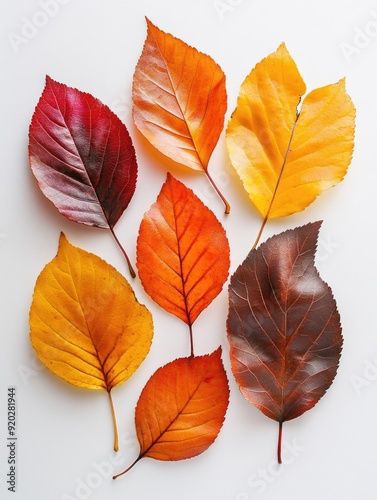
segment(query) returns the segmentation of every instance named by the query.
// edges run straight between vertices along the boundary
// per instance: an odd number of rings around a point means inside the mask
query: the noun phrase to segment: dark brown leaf
[[[232,277],[229,288],[229,312],[227,325],[232,371],[243,395],[266,415],[279,422],[280,430],[283,422],[297,417],[314,406],[331,385],[337,370],[341,352],[342,338],[339,314],[330,288],[321,278],[314,264],[316,246],[320,222],[315,222],[274,236],[251,252]]]

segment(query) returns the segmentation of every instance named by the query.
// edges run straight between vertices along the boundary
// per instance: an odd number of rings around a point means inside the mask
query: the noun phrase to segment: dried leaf
[[[192,169],[204,171],[225,204],[227,214],[231,208],[218,190],[208,172],[208,163],[223,128],[227,102],[225,83],[225,75],[217,63],[209,56],[199,52],[182,41],[169,34],[164,33],[147,19],[147,37],[134,74],[132,95],[133,99],[133,118],[137,127],[156,149],[175,161]]]
[[[320,277],[314,263],[315,252],[320,222],[315,222],[274,236],[251,252],[231,278],[229,289],[229,311],[227,326],[232,371],[244,397],[269,417],[279,422],[280,431],[278,456],[280,462],[281,430],[283,422],[297,417],[314,406],[331,385],[336,374],[341,352],[342,338],[339,314],[330,288]]]
[[[207,208],[192,191],[169,174],[156,201],[142,219],[137,242],[137,266],[140,279],[146,291],[162,308],[178,317],[189,326],[192,340],[191,326],[199,315],[214,299],[220,292],[228,276],[230,253],[229,245],[224,229],[211,210]]]
[[[137,434],[140,446],[140,453],[134,463],[123,472],[114,477],[118,477],[131,469],[141,458],[146,457],[167,461],[188,459],[197,456],[206,450],[215,440],[223,424],[229,400],[229,390],[227,377],[221,359],[221,347],[209,355],[178,359],[157,370],[147,383],[141,394],[136,408],[135,419]]]
[[[129,378],[141,364],[149,351],[153,334],[153,326],[151,314],[146,307],[138,302],[131,287],[125,278],[115,269],[97,256],[71,245],[63,234],[60,238],[57,256],[42,270],[36,282],[30,313],[30,333],[31,341],[39,358],[49,370],[73,385],[90,389],[101,389],[107,391],[112,406],[110,391]]]
[[[125,126],[109,108],[89,94],[56,82],[47,76],[45,87],[34,113],[29,130],[29,157],[31,168],[43,193],[65,217],[75,222],[106,229],[110,229],[126,258],[133,276],[135,276],[128,258],[112,230],[134,195],[137,176],[137,163],[134,148],[129,134]]]
[[[228,123],[226,133],[226,142],[232,164],[240,177],[251,200],[266,221],[271,218],[285,216],[302,210],[310,204],[317,196],[343,179],[351,160],[354,145],[355,109],[350,97],[346,94],[344,81],[317,89],[306,95],[300,111],[297,107],[307,88],[295,64],[283,43],[277,51],[261,61],[246,78],[241,87],[236,108]]]

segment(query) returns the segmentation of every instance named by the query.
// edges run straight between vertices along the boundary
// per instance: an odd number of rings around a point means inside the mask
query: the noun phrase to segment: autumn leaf
[[[279,435],[278,458],[281,463],[281,434],[283,422],[297,417],[313,407],[329,388],[336,374],[341,352],[342,338],[339,314],[330,288],[321,278],[314,264],[314,260],[318,234],[321,223],[316,222],[273,236],[250,253],[231,278],[229,289],[229,311],[227,326],[232,371],[243,396],[266,415],[279,423]]]
[[[56,207],[62,215],[75,222],[110,230],[126,259],[133,277],[135,275],[128,257],[116,236],[113,229],[134,194],[137,176],[137,162],[131,138],[125,126],[109,108],[91,95],[57,82],[47,76],[45,87],[35,110],[29,129],[29,158],[32,171],[42,192]]]
[[[219,433],[224,421],[229,399],[229,390],[227,377],[221,359],[221,347],[209,355],[178,359],[157,370],[147,383],[140,396],[135,413],[135,420],[137,435],[140,446],[140,452],[138,457],[130,467],[113,477],[114,479],[127,472],[143,457],[166,461],[182,460],[194,457],[204,452],[215,440]]]
[[[147,308],[138,302],[131,287],[125,278],[114,268],[97,256],[71,245],[63,234],[61,234],[57,256],[42,270],[36,282],[30,313],[30,337],[38,357],[49,370],[73,385],[89,389],[104,390],[108,393],[113,416],[115,437],[114,442],[114,449],[118,449],[115,415],[111,395],[111,390],[129,378],[141,364],[149,351],[153,334],[153,324],[151,315]]]
[[[228,276],[230,261],[230,252],[229,245],[224,229],[211,210],[205,206],[195,194],[181,182],[168,174],[156,201],[142,219],[137,240],[137,266],[140,279],[146,291],[162,308],[178,317],[190,327],[191,352],[193,356],[192,325],[201,312],[209,305],[220,292]]]
[[[219,66],[211,57],[200,52],[170,34],[164,33],[147,19],[147,35],[141,56],[135,69],[132,92],[134,121],[138,129],[156,149],[173,160],[192,169],[204,171],[214,188],[225,204],[225,211],[229,214],[230,207],[216,186],[208,171],[208,163],[223,129],[227,98],[225,84],[225,75]]]
[[[354,145],[355,109],[350,97],[346,93],[344,79],[335,84],[328,85],[310,92],[304,99],[300,111],[298,106],[306,88],[295,63],[283,43],[274,54],[270,55],[257,64],[242,84],[236,107],[228,123],[226,133],[226,143],[231,162],[240,177],[251,200],[263,217],[261,232],[268,219],[285,216],[302,210],[312,203],[317,196],[343,179],[351,160]]]

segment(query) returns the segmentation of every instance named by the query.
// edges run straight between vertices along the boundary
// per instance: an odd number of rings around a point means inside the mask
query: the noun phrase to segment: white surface
[[[377,362],[375,225],[377,156],[376,99],[377,3],[364,0],[289,0],[193,0],[185,2],[174,0],[85,0],[61,2],[49,15],[41,15],[43,0],[1,1],[1,120],[0,217],[1,298],[0,487],[0,497],[24,500],[124,500],[194,500],[303,500],[375,500]],[[134,432],[134,406],[145,383],[157,368],[176,357],[188,355],[188,335],[185,325],[163,311],[144,293],[137,278],[133,283],[138,299],[152,311],[156,325],[152,351],[133,378],[113,391],[122,445],[117,457],[111,450],[112,428],[106,395],[74,388],[38,366],[29,343],[28,315],[34,283],[43,266],[55,256],[60,231],[64,231],[71,242],[108,260],[128,277],[126,266],[109,233],[80,226],[65,220],[40,192],[27,164],[27,136],[30,119],[44,85],[45,76],[89,92],[110,106],[129,127],[138,156],[139,178],[133,201],[115,228],[134,263],[136,237],[141,217],[154,201],[167,174],[161,159],[133,128],[130,113],[130,91],[133,72],[146,35],[145,15],[156,25],[215,58],[227,75],[228,105],[226,121],[235,106],[240,84],[255,64],[285,42],[310,90],[346,77],[348,91],[357,107],[357,131],[354,158],[345,180],[300,214],[269,224],[262,238],[314,220],[323,219],[317,265],[322,276],[331,285],[342,317],[344,346],[339,372],[331,388],[314,409],[284,426],[285,465],[276,467],[277,426],[242,398],[230,373],[225,328],[227,309],[226,288],[194,324],[196,354],[210,353],[221,343],[231,388],[231,398],[226,420],[215,444],[198,458],[169,464],[144,458],[129,474],[113,482],[109,476],[131,463],[138,453]],[[231,273],[245,257],[258,231],[260,220],[228,163],[222,134],[209,166],[232,206],[231,215],[224,217],[222,204],[208,186],[204,176],[179,167],[170,168],[171,173],[191,187],[224,223],[231,245]],[[6,492],[6,389],[16,385],[18,409],[17,495]],[[26,19],[41,26],[26,32]]]

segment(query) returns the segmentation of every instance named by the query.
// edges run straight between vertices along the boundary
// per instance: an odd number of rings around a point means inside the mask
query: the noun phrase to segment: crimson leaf
[[[67,218],[75,222],[97,227],[110,229],[127,260],[132,275],[134,274],[128,258],[115,235],[113,228],[128,205],[135,191],[137,175],[137,162],[131,138],[126,127],[109,108],[91,95],[57,82],[47,76],[45,87],[33,115],[29,130],[29,158],[31,168],[43,193],[58,209]]]

